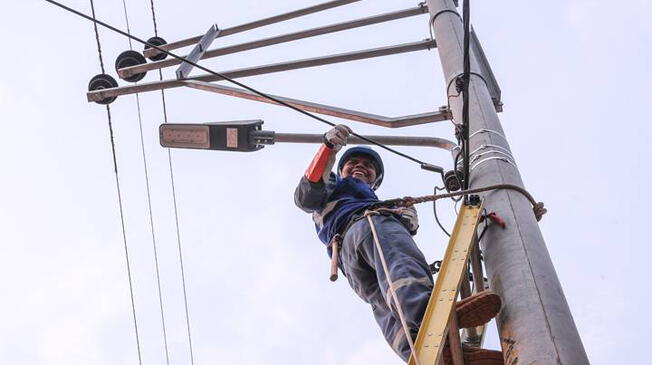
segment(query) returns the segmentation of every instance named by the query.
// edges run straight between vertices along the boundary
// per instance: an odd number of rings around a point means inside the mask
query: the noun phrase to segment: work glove
[[[404,207],[400,208],[400,213],[399,220],[407,229],[411,235],[415,235],[419,226],[418,217],[416,209],[413,205],[408,207]]]
[[[341,124],[334,126],[334,127],[324,134],[324,140],[327,145],[335,151],[339,151],[342,147],[346,145],[348,137],[352,132],[348,126]]]

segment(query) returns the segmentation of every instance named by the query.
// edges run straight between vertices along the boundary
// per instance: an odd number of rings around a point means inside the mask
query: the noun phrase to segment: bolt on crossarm
[[[482,242],[486,268],[492,289],[503,298],[504,306],[497,319],[502,349],[507,364],[550,364],[581,365],[589,362],[538,225],[529,202],[518,193],[506,190],[501,190],[485,195],[485,206],[501,215],[507,223],[507,229],[489,229]],[[426,0],[446,82],[454,90],[447,90],[448,94],[455,93],[453,80],[462,73],[463,61],[463,25],[452,0]],[[472,73],[480,70],[476,54],[472,51],[469,93],[470,111],[469,123],[470,145],[470,152],[483,145],[500,146],[502,150],[510,151],[488,90],[482,78]],[[482,159],[471,166],[471,188],[501,183],[523,185],[518,169],[511,159],[487,157]],[[451,111],[455,120],[462,121],[462,98],[450,98]]]

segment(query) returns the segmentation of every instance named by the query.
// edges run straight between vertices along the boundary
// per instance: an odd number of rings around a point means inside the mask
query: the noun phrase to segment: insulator
[[[147,42],[148,43],[155,46],[161,46],[167,44],[167,43],[163,38],[156,36],[148,39]],[[159,53],[151,57],[149,57],[149,60],[153,61],[157,61],[165,59],[168,55],[165,53]],[[146,50],[152,48],[148,45],[145,45],[144,48]]]
[[[463,172],[458,170],[456,175],[455,171],[452,170],[447,172],[444,175],[444,183],[447,190],[452,192],[460,190],[462,186],[462,182],[458,179],[464,179]]]
[[[132,50],[128,50],[121,53],[117,58],[115,64],[116,71],[123,68],[134,66],[147,63],[147,61],[144,56],[140,53]],[[134,82],[139,81],[145,77],[146,73],[147,72],[143,72],[124,78],[125,81]]]
[[[94,91],[98,90],[118,87],[117,81],[111,76],[107,74],[98,74],[91,79],[88,85],[88,91]],[[116,100],[117,96],[111,96],[113,97],[108,97],[99,101],[95,102],[99,104],[105,104],[103,105],[109,104]]]

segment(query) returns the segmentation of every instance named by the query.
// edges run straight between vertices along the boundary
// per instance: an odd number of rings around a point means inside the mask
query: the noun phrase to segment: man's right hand
[[[331,145],[327,147],[330,147],[336,151],[339,151],[342,147],[346,145],[348,137],[353,132],[348,126],[341,124],[335,126],[323,135],[326,143]]]

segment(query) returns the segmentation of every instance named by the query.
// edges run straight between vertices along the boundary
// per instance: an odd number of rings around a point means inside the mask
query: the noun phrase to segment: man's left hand
[[[415,235],[417,230],[419,226],[418,217],[416,209],[413,205],[412,206],[399,208],[400,212],[400,217],[399,219],[403,225],[407,228],[411,235]]]

